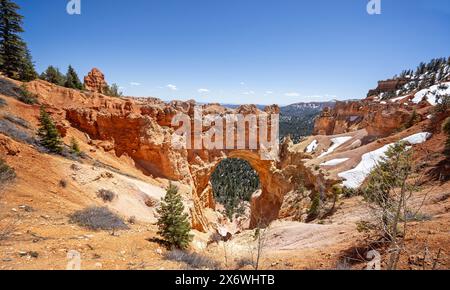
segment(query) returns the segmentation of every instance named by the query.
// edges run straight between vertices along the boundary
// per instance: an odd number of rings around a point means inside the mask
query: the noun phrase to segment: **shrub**
[[[252,259],[248,258],[241,258],[237,260],[236,263],[237,268],[240,269],[245,267],[250,266],[254,267],[254,261],[253,263]]]
[[[147,207],[152,208],[156,207],[159,203],[157,200],[147,197],[144,202]]]
[[[66,188],[68,184],[67,181],[63,179],[64,180],[60,180],[59,182],[59,186],[62,188]]]
[[[419,212],[416,212],[406,211],[405,215],[404,220],[409,221],[429,221],[433,219],[433,215],[432,217],[431,215]]]
[[[191,227],[188,219],[188,215],[184,211],[184,207],[181,196],[178,192],[178,188],[170,184],[167,190],[166,196],[162,200],[161,204],[157,211],[160,216],[157,223],[159,229],[158,234],[162,236],[171,246],[181,249],[186,249],[193,238],[190,234]]]
[[[127,221],[128,223],[133,225],[136,224],[137,221],[135,216],[130,216],[132,217],[129,217]]]
[[[320,194],[315,194],[314,199],[313,197],[312,203],[308,211],[308,220],[314,220],[319,215],[320,209],[320,202],[321,204]]]
[[[0,225],[0,241],[5,241],[11,238],[13,235],[17,230],[17,221],[13,221],[2,225]]]
[[[404,240],[408,225],[408,221],[407,214],[410,210],[409,203],[412,196],[418,189],[417,183],[410,179],[415,170],[411,152],[406,142],[399,142],[389,148],[385,155],[373,170],[369,176],[364,191],[364,196],[370,207],[376,227],[376,232],[382,236],[389,245],[390,256],[386,268],[393,271],[397,268],[399,259],[401,254],[404,250]]]
[[[445,113],[450,107],[450,95],[445,95],[441,96],[438,96],[437,99],[437,104],[435,107],[434,111],[437,113]]]
[[[340,184],[336,184],[332,186],[331,190],[334,196],[339,196],[343,194],[343,188]]]
[[[78,171],[82,169],[81,168],[79,165],[75,164],[71,164],[70,169],[74,171]]]
[[[7,164],[6,163],[4,160],[0,159],[0,188],[5,184],[15,179],[16,175],[15,171]]]
[[[416,109],[414,109],[409,119],[404,126],[404,129],[407,129],[412,127],[419,122],[420,122],[420,117],[417,113]]]
[[[362,194],[361,190],[357,189],[350,188],[346,187],[343,187],[342,192],[342,193],[345,198],[349,198],[362,195]]]
[[[23,83],[22,86],[18,89],[19,95],[17,99],[22,102],[26,104],[33,105],[38,103],[37,96],[28,91],[25,85]]]
[[[97,197],[101,198],[104,202],[111,202],[115,199],[116,195],[115,193],[109,190],[102,189],[98,191],[97,196]]]
[[[129,228],[125,223],[120,217],[113,213],[106,207],[92,207],[76,212],[70,216],[70,223],[76,224],[82,227],[97,231],[98,230],[125,230]]]
[[[72,137],[71,141],[70,150],[71,153],[79,156],[80,154],[81,156],[81,150],[78,143],[76,139]]]
[[[215,270],[219,269],[220,265],[218,262],[213,259],[203,255],[193,252],[187,252],[179,250],[173,250],[165,253],[164,258],[168,260],[186,263],[190,268],[197,269],[211,269]]]

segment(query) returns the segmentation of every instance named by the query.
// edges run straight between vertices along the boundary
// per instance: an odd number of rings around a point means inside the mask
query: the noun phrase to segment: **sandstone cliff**
[[[301,157],[296,157],[296,153],[289,151],[289,146],[284,146],[278,156],[271,160],[262,160],[263,147],[256,150],[193,150],[175,148],[171,138],[177,127],[172,126],[172,120],[177,113],[187,114],[194,119],[194,101],[181,102],[175,101],[167,103],[154,98],[111,98],[100,93],[104,78],[98,70],[94,69],[90,74],[88,86],[94,92],[85,92],[62,88],[40,80],[30,82],[27,86],[28,90],[37,96],[40,102],[46,106],[56,121],[62,134],[73,128],[85,134],[93,150],[100,150],[113,154],[119,158],[125,157],[131,159],[136,167],[148,176],[181,182],[193,189],[191,195],[192,200],[191,215],[194,228],[205,232],[213,226],[210,219],[205,212],[209,209],[216,209],[209,178],[220,161],[229,157],[246,159],[258,173],[261,181],[261,192],[253,197],[252,202],[250,227],[254,227],[262,223],[267,223],[278,218],[285,194],[293,190],[291,179],[294,174],[302,165]],[[204,117],[213,114],[224,116],[230,113],[236,113],[244,115],[253,114],[259,117],[266,114],[279,113],[279,106],[268,106],[262,111],[253,105],[243,105],[232,111],[217,104],[201,105]],[[204,126],[201,131],[207,132],[211,126]],[[216,136],[219,138],[226,143],[226,136]],[[246,135],[247,143],[249,138],[247,130]]]

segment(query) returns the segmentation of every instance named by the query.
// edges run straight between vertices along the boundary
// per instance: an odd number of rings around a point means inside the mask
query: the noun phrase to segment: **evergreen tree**
[[[211,182],[215,199],[219,203],[223,205],[225,209],[225,214],[231,221],[236,213],[239,215],[245,209],[243,206],[245,201],[250,201],[252,195],[259,187],[259,176],[247,161],[241,159],[229,158],[220,162],[211,176]]]
[[[119,86],[115,83],[110,86],[106,85],[106,87],[104,89],[104,94],[108,96],[115,97],[122,97],[123,95],[123,93],[119,90]]]
[[[38,132],[38,136],[40,137],[40,144],[46,148],[53,153],[61,153],[63,148],[61,138],[59,133],[53,121],[50,116],[46,111],[44,106],[41,106],[40,113],[40,119],[39,117],[40,124]]]
[[[191,226],[188,220],[188,214],[184,213],[184,207],[181,196],[178,192],[178,188],[174,185],[170,184],[160,206],[157,211],[160,216],[158,220],[159,234],[164,238],[171,247],[175,247],[183,250],[187,248],[192,239],[192,235],[190,235]]]
[[[22,24],[23,16],[16,11],[21,8],[16,4],[9,0],[0,0],[0,69],[7,77],[24,80],[31,80],[36,76],[30,54],[25,43],[22,39],[19,34],[23,32]]]
[[[26,48],[25,52],[21,66],[19,68],[19,79],[26,82],[34,80],[38,78],[37,72],[36,72],[30,51]]]
[[[65,76],[60,72],[58,68],[56,68],[53,66],[49,66],[44,73],[42,73],[40,77],[41,79],[46,81],[57,85],[64,86],[65,84]]]
[[[72,66],[70,64],[66,75],[65,86],[65,87],[75,89],[81,90],[83,89],[83,85],[80,80],[76,72]]]

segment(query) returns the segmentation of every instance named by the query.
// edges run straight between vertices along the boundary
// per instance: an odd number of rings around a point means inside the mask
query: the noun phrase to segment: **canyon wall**
[[[217,165],[225,158],[240,158],[248,161],[257,172],[260,178],[261,191],[252,197],[250,226],[254,227],[268,223],[277,218],[286,193],[293,190],[292,176],[302,165],[301,157],[292,158],[296,153],[289,151],[289,146],[283,146],[274,160],[265,160],[261,158],[263,150],[262,145],[255,150],[209,150],[203,149],[195,150],[175,148],[171,138],[177,128],[172,125],[172,119],[179,113],[184,113],[193,118],[195,101],[175,101],[166,103],[154,98],[115,98],[102,95],[98,86],[93,92],[83,92],[59,87],[40,80],[28,83],[28,89],[37,95],[40,101],[51,112],[59,128],[75,128],[89,136],[90,144],[100,150],[108,151],[119,157],[126,155],[134,161],[136,167],[147,175],[181,182],[191,187],[193,205],[191,212],[193,227],[201,231],[209,231],[210,225],[204,213],[205,208],[216,208],[210,182],[210,177]],[[201,105],[204,116],[211,114],[222,116],[232,113],[245,115],[254,114],[259,117],[280,112],[278,106],[269,106],[262,111],[253,105],[245,105],[234,110],[223,107],[217,104]],[[211,126],[203,126],[202,131],[207,132]],[[227,136],[215,136],[225,142]],[[249,140],[249,129],[245,137]]]

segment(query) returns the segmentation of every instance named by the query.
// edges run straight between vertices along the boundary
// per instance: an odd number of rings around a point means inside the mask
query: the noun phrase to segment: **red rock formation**
[[[397,91],[399,89],[411,80],[399,78],[397,79],[392,79],[378,82],[378,86],[375,90],[370,90],[368,94],[368,97],[382,93],[391,92]]]
[[[165,103],[157,99],[112,98],[96,93],[86,93],[59,87],[40,80],[29,83],[29,89],[38,95],[40,102],[48,107],[57,121],[75,128],[88,135],[90,142],[95,148],[113,153],[119,157],[126,155],[134,161],[136,167],[148,175],[179,181],[191,186],[193,206],[190,208],[193,227],[201,231],[207,231],[209,227],[208,220],[204,212],[205,208],[216,208],[210,184],[210,177],[218,163],[227,157],[240,158],[247,160],[258,173],[261,181],[261,193],[252,199],[251,227],[265,224],[277,218],[286,193],[292,190],[291,175],[302,167],[302,158],[293,156],[286,145],[280,155],[280,160],[262,160],[260,150],[193,150],[177,149],[172,146],[172,136],[175,129],[171,124],[174,116],[181,112],[193,116],[195,101]],[[264,111],[257,110],[256,106],[242,106],[234,111],[216,104],[202,105],[204,115],[213,114],[224,115],[231,112],[237,112],[244,115],[254,113],[258,116],[264,113],[278,113],[280,109],[276,106],[267,107]],[[202,131],[210,129],[206,127]]]
[[[93,68],[84,79],[84,83],[86,90],[93,92],[100,93],[104,93],[105,88],[107,85],[107,81],[106,83],[104,75],[99,69],[95,68]]]
[[[414,106],[392,103],[382,104],[366,100],[364,101],[342,102],[338,102],[334,109],[324,111],[315,121],[314,135],[335,135],[354,131],[365,128],[371,136],[384,137],[389,135],[403,126],[410,118],[414,109]]]

